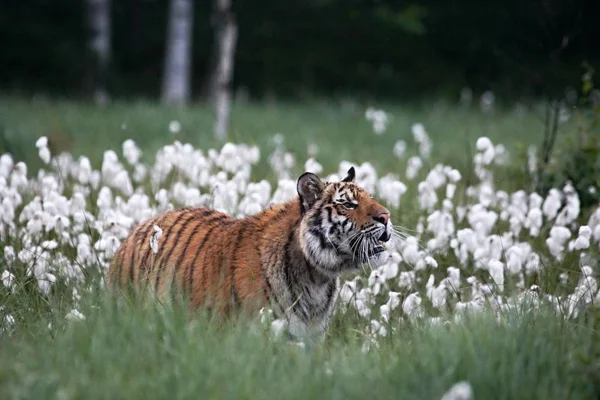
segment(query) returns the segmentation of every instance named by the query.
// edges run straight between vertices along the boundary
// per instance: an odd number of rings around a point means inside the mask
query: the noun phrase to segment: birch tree
[[[193,5],[193,0],[170,0],[167,33],[166,52],[164,64],[164,68],[162,92],[162,99],[164,103],[169,104],[182,105],[187,104],[190,98],[191,51],[192,45]]]
[[[234,14],[231,10],[231,0],[215,0],[215,5],[213,19],[215,27],[216,51],[217,62],[212,77],[210,96],[215,105],[216,117],[214,127],[214,134],[217,139],[221,141],[225,140],[227,136],[232,95],[231,90],[236,45],[237,41],[237,27]]]
[[[106,83],[111,51],[111,29],[110,0],[87,0],[87,16],[90,29],[89,48],[93,58],[93,62],[91,68],[91,88],[95,102],[100,104],[104,104],[108,102],[108,93],[106,87]]]

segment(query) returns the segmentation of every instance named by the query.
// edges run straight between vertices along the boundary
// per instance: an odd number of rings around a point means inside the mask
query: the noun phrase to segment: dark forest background
[[[237,0],[232,3],[239,31],[235,60],[234,89],[258,98],[273,96],[289,98],[316,95],[367,95],[402,99],[445,94],[455,97],[462,87],[470,87],[476,92],[487,90],[509,97],[540,97],[578,83],[583,72],[582,63],[597,65],[600,58],[600,0],[430,0],[412,1],[342,0],[295,0],[277,1]],[[85,15],[85,2],[78,0],[3,0],[0,6],[0,86],[10,92],[42,92],[65,95],[85,95],[92,61],[87,46],[88,32]],[[112,96],[159,96],[163,64],[168,4],[167,0],[117,0],[111,4],[112,52],[108,75],[108,89]],[[194,6],[192,77],[193,99],[201,99],[205,91],[208,73],[214,60],[213,31],[211,23],[212,1],[196,0]]]

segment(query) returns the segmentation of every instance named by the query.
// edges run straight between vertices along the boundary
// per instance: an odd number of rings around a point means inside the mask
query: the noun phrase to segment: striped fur
[[[134,229],[115,254],[108,276],[108,285],[151,285],[160,298],[174,287],[185,290],[194,308],[203,305],[222,312],[243,308],[254,311],[263,306],[271,306],[278,317],[289,319],[291,333],[297,337],[324,331],[329,321],[337,294],[340,274],[355,271],[364,265],[377,266],[386,261],[389,255],[381,244],[391,237],[392,225],[389,219],[389,211],[370,197],[368,193],[354,184],[354,169],[350,168],[346,178],[340,182],[322,182],[315,174],[305,173],[297,180],[298,197],[288,202],[275,205],[255,215],[240,219],[207,208],[187,208],[170,211],[146,221]],[[156,224],[164,231],[158,242],[158,250],[156,254],[149,245]]]

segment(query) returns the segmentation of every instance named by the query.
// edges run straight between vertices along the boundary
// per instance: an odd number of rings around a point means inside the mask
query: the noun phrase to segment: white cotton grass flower
[[[567,183],[563,189],[563,192],[565,196],[565,204],[558,214],[555,221],[555,225],[560,226],[567,226],[574,222],[578,217],[580,213],[580,202],[578,194],[570,183]]]
[[[424,210],[431,211],[438,202],[438,197],[434,187],[427,181],[419,182],[418,188],[419,196],[419,204],[421,209]]]
[[[442,309],[446,305],[447,297],[447,290],[444,281],[440,282],[439,286],[435,286],[435,278],[433,274],[431,274],[427,282],[426,286],[427,296],[431,302],[433,307],[438,309]]]
[[[49,148],[47,147],[43,147],[39,149],[39,156],[42,161],[46,164],[50,163],[51,155]]]
[[[456,383],[441,397],[441,400],[473,400],[473,390],[469,382],[465,381],[460,382]]]
[[[423,165],[421,158],[417,156],[414,156],[409,158],[407,164],[406,175],[407,179],[411,180],[415,179],[421,169]]]
[[[437,164],[434,168],[430,170],[425,179],[425,181],[429,183],[435,190],[443,186],[447,183],[447,176],[444,170],[444,166],[441,164]]]
[[[155,254],[158,253],[158,244],[159,240],[162,236],[163,232],[161,228],[157,225],[153,225],[153,230],[154,232],[150,238],[150,246],[152,250]]]
[[[454,195],[456,191],[456,185],[452,183],[449,183],[446,187],[446,199],[453,199]]]
[[[7,178],[5,179],[9,178],[13,168],[14,164],[13,157],[9,154],[4,154],[0,155],[0,177]]]
[[[311,172],[318,175],[322,173],[323,172],[323,168],[321,164],[317,162],[314,158],[309,158],[305,163],[304,171],[307,172]]]
[[[294,155],[292,153],[284,151],[282,148],[278,147],[269,157],[269,163],[272,169],[272,170],[276,172],[279,179],[291,179],[292,177],[291,169],[295,166],[296,162]]]
[[[459,170],[452,168],[450,168],[446,170],[446,173],[449,181],[453,183],[455,183],[459,182],[462,178],[460,171],[457,171]]]
[[[389,120],[388,116],[386,112],[380,109],[376,109],[370,106],[365,113],[365,118],[372,123],[372,128],[374,133],[378,135],[382,134],[386,131]]]
[[[15,325],[16,321],[14,317],[10,314],[6,314],[4,317],[4,324],[3,324],[5,329],[9,327],[11,327]]]
[[[584,250],[590,248],[590,241],[592,234],[592,232],[589,226],[583,225],[585,226],[580,226],[578,233],[578,237],[572,243],[569,243],[569,250]]]
[[[48,140],[46,136],[42,136],[37,140],[35,144],[38,149],[38,152],[39,156],[46,165],[50,162],[51,156],[50,151],[48,147]]]
[[[309,142],[307,146],[307,153],[309,157],[314,158],[316,157],[319,151],[319,147],[316,143],[312,142]]]
[[[380,315],[383,321],[388,322],[390,319],[390,315],[392,311],[399,307],[402,303],[401,299],[401,295],[399,292],[389,291],[388,294],[388,301],[384,305],[380,306]]]
[[[10,271],[6,270],[4,270],[0,276],[0,279],[3,285],[7,288],[13,290],[16,284],[16,279],[14,275]]]
[[[353,280],[344,282],[339,292],[339,297],[342,307],[345,307],[349,305],[351,301],[355,298],[357,291],[357,283],[358,277],[355,277]]]
[[[583,266],[581,269],[582,274],[576,287],[572,294],[568,295],[566,301],[566,316],[575,318],[578,314],[580,309],[587,304],[593,303],[598,291],[598,284],[595,278],[592,277],[593,269],[588,266]]]
[[[502,166],[507,165],[509,160],[509,153],[504,145],[500,144],[496,144],[494,151],[495,150],[494,164]]]
[[[546,240],[546,244],[551,254],[558,260],[562,260],[565,242],[572,236],[570,230],[562,226],[553,226],[550,231],[550,236]]]
[[[553,188],[550,189],[548,194],[542,205],[542,210],[545,217],[550,221],[556,218],[558,212],[562,205],[562,193],[557,189]]]
[[[381,200],[387,203],[394,208],[399,208],[402,196],[406,193],[407,189],[406,185],[395,177],[394,175],[388,174],[378,180],[377,187],[377,193]]]
[[[43,136],[39,138],[38,139],[35,144],[35,145],[37,148],[46,147],[48,146],[48,140],[46,136]]]
[[[393,258],[392,258],[385,264],[380,267],[381,272],[382,274],[385,278],[385,280],[390,280],[394,278],[398,275],[399,271],[399,267],[398,262],[394,262]],[[394,254],[398,255],[400,257],[397,253]]]
[[[8,245],[4,247],[4,259],[5,259],[7,263],[11,263],[16,260],[16,255],[13,247]]]
[[[375,335],[383,337],[387,336],[387,330],[384,324],[383,324],[379,321],[375,320],[371,320],[370,323],[370,333],[371,335]]]
[[[406,152],[407,146],[406,142],[403,140],[398,140],[395,144],[393,149],[393,153],[396,158],[403,158]]]
[[[172,120],[169,124],[169,130],[173,135],[178,134],[181,130],[182,126],[180,122],[176,120]]]
[[[432,143],[422,123],[417,123],[412,125],[411,129],[413,137],[418,146],[420,156],[425,159],[429,158],[430,154],[432,150]]]
[[[496,155],[495,148],[491,140],[487,137],[480,137],[476,142],[476,148],[480,155],[481,153],[481,158],[477,159],[484,165],[489,165],[493,162]]]
[[[371,290],[372,294],[376,296],[380,293],[382,287],[385,283],[385,275],[381,274],[379,270],[375,270],[373,271],[372,271],[368,279],[368,285]]]
[[[288,327],[288,321],[287,321],[283,319],[277,319],[271,322],[271,331],[274,335],[276,337],[281,337],[282,335]]]
[[[129,164],[133,165],[137,164],[139,160],[141,155],[141,151],[133,140],[127,138],[122,145],[122,149],[123,155]]]
[[[274,319],[273,315],[274,315],[272,309],[265,309],[263,306],[259,311],[259,318],[262,325],[269,323],[270,324]]]
[[[488,263],[487,268],[493,281],[499,290],[502,291],[504,290],[504,264],[497,260],[490,260]]]
[[[410,318],[419,318],[424,316],[424,309],[422,304],[422,300],[419,294],[415,292],[408,295],[404,301],[402,305],[402,309],[405,315]]]
[[[371,314],[371,302],[373,298],[373,294],[370,288],[364,288],[357,292],[354,301],[354,305],[360,316],[364,318],[368,318]]]
[[[85,320],[85,316],[79,311],[75,309],[72,309],[66,316],[65,318],[70,321]]]
[[[481,95],[480,100],[480,108],[483,113],[488,114],[492,113],[494,109],[495,101],[495,97],[494,93],[490,90],[487,90]]]

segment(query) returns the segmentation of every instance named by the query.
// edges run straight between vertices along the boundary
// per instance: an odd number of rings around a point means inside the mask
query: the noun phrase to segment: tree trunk
[[[217,50],[217,61],[215,70],[212,75],[211,90],[210,96],[216,107],[216,118],[214,126],[214,135],[220,141],[225,141],[227,135],[232,93],[231,92],[231,85],[237,39],[237,26],[235,22],[235,17],[231,9],[231,0],[215,0],[214,20],[215,26],[215,34]]]
[[[167,44],[164,68],[162,95],[163,102],[168,104],[183,105],[187,104],[190,98],[190,82],[192,35],[193,15],[193,0],[171,0],[170,4],[167,37]]]
[[[87,12],[91,35],[90,34],[89,48],[93,58],[91,69],[91,89],[95,102],[101,104],[106,104],[109,100],[106,86],[107,76],[111,50],[111,27],[110,0],[87,0],[87,4],[88,8]]]

